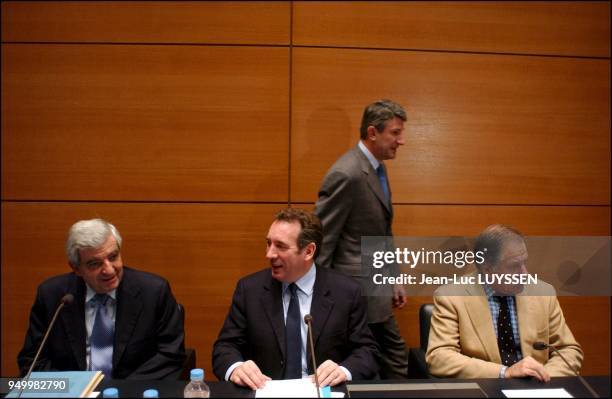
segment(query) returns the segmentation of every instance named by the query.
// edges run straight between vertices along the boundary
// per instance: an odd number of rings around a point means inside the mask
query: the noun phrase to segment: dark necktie
[[[389,191],[387,179],[385,171],[383,166],[381,162],[379,165],[377,169],[377,173],[381,186],[383,190],[386,202],[389,203]]]
[[[111,378],[113,349],[114,327],[110,313],[106,305],[110,297],[105,294],[96,294],[94,300],[96,307],[96,311],[95,319],[90,339],[90,369],[96,371],[101,370],[107,378]]]
[[[302,351],[301,328],[301,319],[299,303],[297,292],[298,286],[294,283],[292,283],[288,286],[291,293],[291,298],[288,309],[286,320],[286,365],[284,379],[297,379],[302,378]]]
[[[499,303],[500,307],[497,323],[498,341],[499,350],[503,365],[507,366],[511,366],[518,361],[518,358],[514,338],[508,303],[507,301],[508,297],[504,296],[494,296],[495,300]]]

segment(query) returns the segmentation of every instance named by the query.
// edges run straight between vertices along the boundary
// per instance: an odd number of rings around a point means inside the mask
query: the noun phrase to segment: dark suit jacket
[[[283,379],[285,364],[285,327],[282,300],[282,284],[271,277],[271,271],[266,269],[241,279],[237,285],[230,310],[213,348],[213,371],[220,380],[224,380],[227,369],[236,362],[250,360],[254,361],[264,374],[274,379]],[[379,351],[366,322],[366,305],[359,284],[351,279],[333,271],[317,267],[311,308],[313,336],[316,360],[320,364],[329,359],[348,369],[355,380],[372,378],[377,374]],[[311,365],[310,350],[307,364]]]
[[[317,263],[323,267],[331,267],[347,275],[360,279],[368,295],[368,321],[373,323],[386,321],[392,314],[392,292],[387,292],[390,287],[386,285],[375,287],[368,283],[370,277],[362,272],[361,257],[361,236],[392,236],[392,221],[393,213],[391,201],[386,202],[378,177],[370,162],[359,148],[355,146],[339,158],[326,173],[320,188],[315,212],[322,222],[324,237]],[[391,187],[389,183],[389,194],[391,199]],[[394,267],[390,272],[397,273]],[[376,293],[370,292],[376,288]]]
[[[117,299],[112,378],[147,379],[178,378],[184,358],[184,335],[182,314],[166,280],[153,274],[124,267],[122,280],[117,290]],[[61,299],[65,294],[71,293],[75,300],[61,311],[34,370],[86,370],[86,343],[85,304],[86,286],[83,279],[71,273],[49,278],[38,287],[36,299],[31,311],[30,322],[23,347],[18,356],[18,363],[22,376],[26,373],[42,340],[46,329]]]

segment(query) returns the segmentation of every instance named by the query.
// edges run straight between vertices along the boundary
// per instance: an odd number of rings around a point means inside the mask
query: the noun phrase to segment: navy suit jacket
[[[112,379],[149,379],[178,378],[185,357],[184,344],[183,314],[172,293],[168,281],[156,275],[124,267],[122,279],[117,290],[117,307],[116,312]],[[74,295],[74,302],[62,309],[36,365],[35,370],[50,371],[86,370],[86,343],[85,304],[86,286],[84,280],[73,273],[68,273],[47,279],[38,288],[36,299],[31,310],[29,327],[26,334],[24,346],[18,355],[18,363],[22,376],[26,373],[42,340],[46,329],[62,297],[68,293]]]
[[[219,380],[224,380],[227,369],[236,362],[250,360],[254,361],[263,373],[273,379],[283,379],[285,364],[285,327],[282,300],[282,283],[272,278],[270,269],[266,269],[241,279],[238,283],[233,298],[230,310],[213,348],[213,371]],[[367,324],[366,315],[366,299],[361,293],[361,286],[352,279],[332,270],[317,267],[311,309],[313,337],[317,362],[320,364],[329,359],[348,369],[355,380],[375,378],[378,369],[379,351]],[[309,348],[308,357],[309,372],[313,373]]]

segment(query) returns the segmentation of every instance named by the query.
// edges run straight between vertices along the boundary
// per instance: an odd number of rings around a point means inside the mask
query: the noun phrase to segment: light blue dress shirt
[[[363,143],[361,140],[357,143],[359,148],[364,154],[367,158],[371,164],[375,172],[377,170],[380,163],[367,148]]]

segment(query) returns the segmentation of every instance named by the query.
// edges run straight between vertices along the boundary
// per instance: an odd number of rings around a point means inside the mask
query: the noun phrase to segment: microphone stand
[[[600,397],[588,383],[579,373],[576,369],[574,369],[560,352],[554,345],[546,344],[543,342],[535,342],[532,347],[537,350],[549,349],[553,351],[564,361],[568,368],[574,372],[581,382],[587,389],[593,397],[598,398]]]
[[[568,367],[572,370],[573,370],[576,375],[582,383],[588,390],[594,398],[599,398],[599,396],[588,383],[576,370],[571,367],[567,361],[554,345],[548,345],[548,348],[552,350],[560,356]]]
[[[26,375],[23,380],[19,391],[17,397],[19,399],[21,396],[25,386],[27,383],[40,354],[45,344],[49,334],[54,324],[59,313],[64,306],[72,302],[74,298],[71,294],[66,294],[61,300],[60,304],[56,310],[54,315],[44,336],[42,342]]]
[[[312,315],[308,314],[304,316],[304,320],[308,327],[308,335],[310,344],[311,352],[312,359],[314,368],[314,374],[317,393],[317,398],[320,398],[320,389],[318,377],[317,364],[314,349],[313,339],[311,326],[312,320]]]

